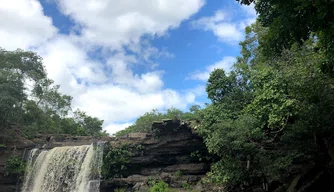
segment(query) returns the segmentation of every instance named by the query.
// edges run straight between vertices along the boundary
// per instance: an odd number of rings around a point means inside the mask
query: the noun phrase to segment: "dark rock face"
[[[127,165],[128,169],[123,178],[117,178],[101,181],[101,192],[112,191],[117,188],[126,188],[130,191],[133,190],[147,190],[147,184],[149,180],[162,180],[170,184],[170,186],[177,188],[181,188],[184,183],[195,185],[205,174],[209,170],[209,165],[206,163],[199,162],[197,158],[190,156],[195,151],[206,151],[206,149],[202,139],[190,129],[186,123],[180,121],[166,120],[159,122],[153,122],[152,127],[152,134],[148,134],[143,137],[139,137],[135,138],[131,137],[125,137],[111,143],[115,146],[126,143],[134,145],[139,145],[143,146],[142,152],[132,156],[129,164]]]

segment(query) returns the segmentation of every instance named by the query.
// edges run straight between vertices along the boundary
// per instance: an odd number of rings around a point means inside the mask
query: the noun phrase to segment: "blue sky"
[[[239,52],[238,42],[242,40],[244,27],[254,22],[256,15],[253,7],[245,7],[238,4],[233,0],[216,1],[202,0],[104,0],[89,0],[85,1],[75,0],[20,0],[14,1],[6,0],[0,8],[0,42],[0,46],[11,51],[17,48],[35,51],[43,57],[49,77],[61,86],[61,91],[74,97],[73,103],[74,109],[79,108],[94,116],[104,119],[104,127],[109,133],[113,133],[133,123],[138,116],[154,108],[163,111],[170,107],[186,110],[193,104],[202,104],[208,102],[205,90],[206,81],[211,71],[216,68],[223,68],[228,71]]]

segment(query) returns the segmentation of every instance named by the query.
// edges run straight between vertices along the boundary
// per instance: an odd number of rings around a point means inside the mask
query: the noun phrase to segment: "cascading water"
[[[102,143],[93,143],[95,144],[81,146],[61,147],[57,147],[50,150],[49,151],[45,150],[34,149],[30,151],[24,181],[21,192],[98,192],[100,183],[100,172],[102,164],[103,148]]]

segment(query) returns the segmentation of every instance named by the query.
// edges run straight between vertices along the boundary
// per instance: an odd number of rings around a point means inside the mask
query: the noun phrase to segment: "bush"
[[[156,183],[150,188],[150,192],[171,192],[171,191],[168,184],[163,181],[160,181]]]
[[[110,145],[106,145],[104,150],[105,150],[104,156],[103,159],[102,171],[102,176],[104,179],[108,179],[118,177],[123,177],[126,172],[127,167],[130,162],[130,158],[132,154],[132,149],[131,147],[127,145],[123,145],[119,147],[114,147]]]
[[[23,160],[18,156],[11,156],[7,161],[5,165],[5,168],[4,175],[10,177],[19,177],[21,180],[24,175],[25,169],[25,164]]]
[[[179,176],[178,177],[183,175],[185,174],[181,171],[179,170],[175,172],[175,176]]]
[[[186,191],[190,191],[192,187],[189,183],[183,183],[182,185],[183,189],[188,190]]]

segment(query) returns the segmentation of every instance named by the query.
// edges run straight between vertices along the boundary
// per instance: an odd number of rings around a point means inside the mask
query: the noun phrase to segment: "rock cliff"
[[[206,154],[206,149],[201,138],[189,128],[188,124],[180,121],[165,120],[160,122],[154,122],[152,126],[152,133],[133,135],[129,135],[111,142],[113,146],[128,144],[134,149],[139,148],[136,146],[140,146],[139,152],[135,150],[135,152],[130,157],[130,161],[125,165],[127,169],[122,176],[107,180],[102,181],[101,192],[111,191],[116,188],[125,188],[135,190],[145,190],[147,187],[147,183],[151,180],[162,180],[170,184],[172,187],[181,189],[186,185],[195,185],[205,174],[208,170],[209,166],[207,162],[200,162],[194,154]]]
[[[112,177],[101,180],[101,192],[112,191],[117,188],[125,188],[130,191],[135,190],[146,190],[149,182],[153,180],[162,180],[170,184],[172,187],[181,189],[186,185],[195,185],[205,174],[208,170],[209,166],[208,161],[199,161],[197,155],[207,153],[202,138],[197,135],[192,129],[190,129],[187,123],[176,120],[164,120],[160,122],[153,122],[152,127],[152,132],[148,133],[131,133],[121,138],[109,137],[78,137],[66,135],[40,135],[30,140],[20,137],[18,132],[18,137],[7,143],[5,147],[0,148],[0,191],[9,192],[18,190],[18,178],[14,177],[4,177],[4,169],[7,159],[13,155],[18,155],[25,159],[29,150],[36,147],[50,149],[54,147],[65,146],[87,145],[99,141],[104,141],[106,146],[111,146],[115,148],[126,145],[130,147],[132,152],[125,166],[126,168],[121,174],[115,175],[109,173]],[[107,147],[104,153],[108,153]]]

